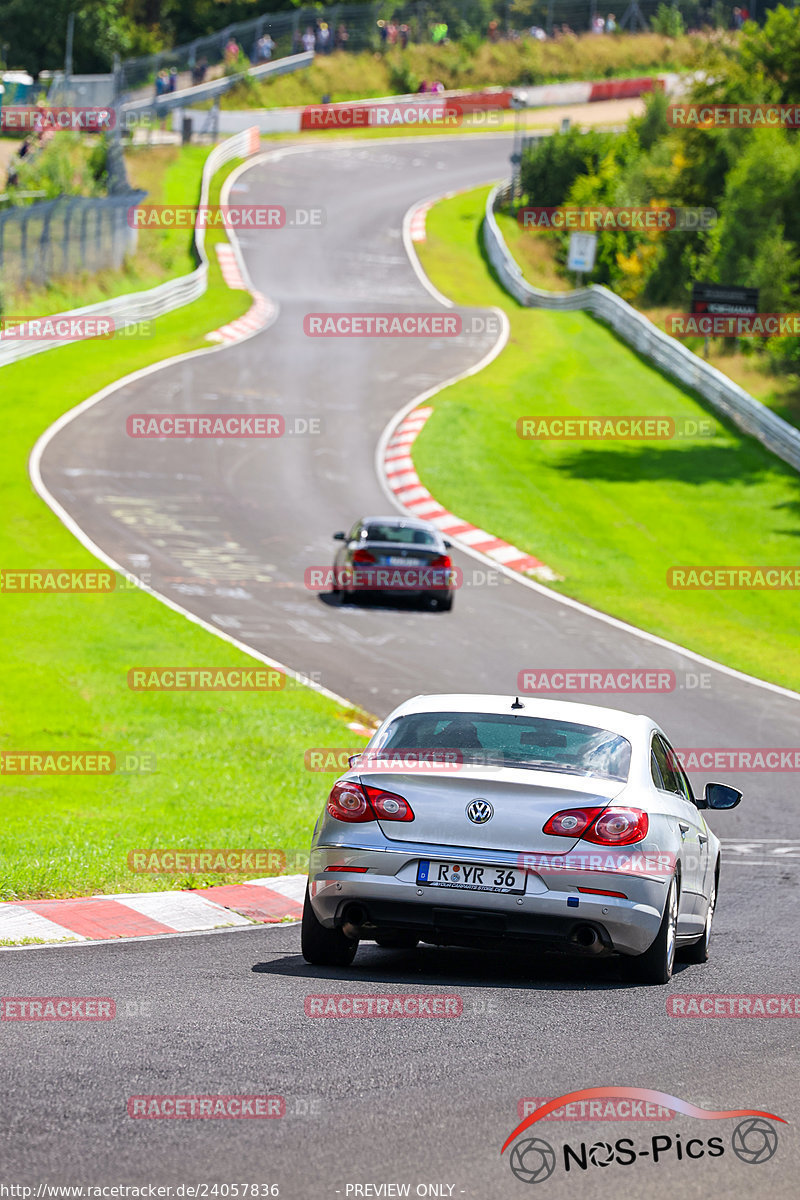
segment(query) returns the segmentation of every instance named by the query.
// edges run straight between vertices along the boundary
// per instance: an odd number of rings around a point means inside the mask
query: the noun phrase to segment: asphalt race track
[[[556,1147],[631,1137],[641,1154],[631,1166],[558,1167],[541,1192],[555,1197],[675,1196],[796,1196],[798,1046],[792,1019],[682,1020],[665,1015],[666,996],[687,993],[789,993],[799,990],[792,934],[797,927],[800,826],[795,777],[775,772],[717,776],[746,792],[741,808],[711,820],[726,854],[710,964],[679,967],[667,988],[632,988],[610,964],[529,963],[459,950],[384,951],[363,945],[349,971],[311,968],[300,958],[298,926],[17,952],[0,956],[8,995],[113,996],[120,1015],[111,1023],[6,1024],[0,1030],[4,1075],[0,1158],[9,1177],[22,1182],[278,1184],[282,1198],[399,1195],[354,1186],[407,1183],[411,1193],[492,1200],[529,1194],[499,1149],[518,1122],[517,1100],[609,1084],[655,1089],[709,1109],[763,1109],[786,1118],[774,1157],[762,1165],[742,1161],[731,1149],[734,1121],[544,1122],[530,1131]],[[469,575],[483,565],[461,553],[453,559],[469,579],[448,615],[387,606],[342,608],[304,586],[304,570],[332,561],[332,533],[363,513],[392,511],[373,467],[376,444],[389,418],[413,398],[482,359],[496,337],[479,333],[454,339],[313,339],[303,333],[303,315],[326,310],[435,312],[439,307],[414,273],[401,240],[402,217],[413,202],[505,175],[510,139],[462,138],[324,146],[263,161],[244,174],[230,200],[326,210],[326,225],[247,235],[241,243],[254,284],[280,306],[272,327],[240,346],[167,367],[127,386],[65,426],[48,445],[41,464],[45,484],[89,536],[125,567],[150,571],[152,587],[226,632],[379,715],[418,691],[515,692],[518,671],[527,667],[654,667],[676,671],[676,691],[647,697],[612,696],[598,702],[649,710],[679,747],[789,747],[796,743],[798,701],[705,666],[502,576],[491,585]],[[125,418],[138,412],[242,411],[322,419],[322,433],[270,441],[138,441],[125,436]],[[128,1096],[171,1093],[282,1094],[287,1116],[275,1121],[136,1121],[125,1115]],[[452,1020],[320,1020],[303,1015],[306,994],[387,991],[461,996],[464,1015]],[[678,1159],[674,1146],[654,1162],[651,1137],[723,1138],[724,1155]]]

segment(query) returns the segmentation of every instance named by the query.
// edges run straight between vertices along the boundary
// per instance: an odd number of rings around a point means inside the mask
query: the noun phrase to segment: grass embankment
[[[800,690],[800,663],[790,651],[796,638],[797,599],[792,591],[676,591],[666,585],[667,568],[683,565],[797,565],[800,478],[757,443],[722,425],[704,405],[659,373],[586,313],[563,314],[521,308],[495,283],[480,252],[479,234],[487,188],[438,203],[427,215],[428,241],[419,247],[421,262],[435,285],[459,304],[502,306],[511,321],[511,343],[489,367],[441,393],[433,402],[435,411],[415,445],[415,463],[422,481],[448,510],[539,557],[565,578],[553,587],[588,604],[752,674]],[[625,414],[713,420],[714,436],[635,442],[528,441],[518,438],[515,425],[520,416],[617,415]]]
[[[223,95],[221,107],[233,109],[316,104],[327,94],[333,102],[414,92],[422,81],[440,80],[446,88],[528,85],[567,80],[592,80],[690,68],[709,42],[704,35],[694,34],[672,39],[653,33],[599,37],[588,34],[542,43],[528,37],[517,42],[481,43],[477,48],[457,42],[442,46],[411,43],[404,52],[398,47],[384,53],[335,52],[328,56],[318,55],[309,68],[262,83],[251,81]]]
[[[732,352],[725,339],[709,339],[708,362],[786,420],[800,427],[800,378],[793,374],[776,374],[771,371],[768,361],[755,353]],[[557,257],[555,237],[540,231],[524,230],[513,216],[498,212],[497,219],[506,243],[528,282],[537,287],[552,291],[565,291],[575,286],[574,276],[567,274]],[[667,315],[678,310],[678,306],[652,307],[637,301],[632,304],[663,331]],[[693,352],[704,355],[703,338],[680,339]]]
[[[153,846],[305,848],[330,778],[303,770],[306,746],[359,746],[362,741],[346,728],[353,715],[315,692],[300,688],[262,693],[139,693],[128,690],[125,674],[130,666],[255,666],[254,660],[204,631],[137,589],[105,595],[0,595],[6,630],[2,668],[3,751],[105,751],[156,756],[155,772],[127,775],[47,777],[4,775],[0,808],[0,900],[198,886],[226,880],[225,876],[132,875],[127,866],[128,850]],[[202,299],[157,321],[153,338],[75,344],[0,369],[0,390],[4,411],[0,500],[7,517],[0,539],[0,561],[5,568],[91,568],[98,565],[33,492],[25,464],[34,441],[58,416],[114,380],[148,364],[207,345],[204,334],[241,314],[251,302],[245,293],[227,290],[212,252],[209,290]],[[199,194],[199,155],[194,166],[171,180],[172,199],[191,203]]]

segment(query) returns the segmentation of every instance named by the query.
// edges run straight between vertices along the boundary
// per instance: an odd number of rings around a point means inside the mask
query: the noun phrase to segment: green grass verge
[[[422,481],[448,510],[541,558],[564,578],[553,587],[590,605],[754,675],[800,690],[800,663],[790,650],[796,638],[797,598],[792,591],[675,591],[666,586],[666,572],[672,565],[796,565],[800,560],[797,519],[800,508],[800,478],[757,443],[722,425],[705,406],[636,355],[608,329],[585,313],[563,314],[521,308],[498,286],[480,252],[479,233],[487,190],[483,188],[440,203],[427,214],[428,241],[418,247],[422,264],[436,286],[459,304],[502,306],[511,321],[511,340],[498,359],[480,373],[445,390],[433,402],[435,411],[415,446],[415,463]],[[619,415],[623,413],[714,420],[715,436],[656,442],[521,441],[516,432],[517,418],[530,415]]]
[[[125,673],[132,665],[254,666],[253,660],[136,589],[103,595],[0,595],[6,633],[1,664],[3,751],[108,751],[156,756],[154,773],[56,777],[3,775],[0,805],[0,900],[207,885],[227,881],[225,876],[132,875],[126,866],[129,849],[152,847],[306,848],[330,778],[303,770],[303,753],[308,746],[359,746],[362,741],[346,728],[354,715],[324,696],[300,687],[265,693],[138,693],[128,690]],[[210,232],[210,288],[202,299],[155,322],[154,338],[77,344],[0,369],[5,432],[1,449],[0,502],[7,517],[0,539],[0,562],[6,568],[90,568],[97,565],[32,490],[25,464],[34,441],[60,414],[125,374],[168,357],[206,346],[205,334],[246,311],[250,297],[225,287],[212,249],[217,232]],[[184,179],[183,201],[198,195],[199,175]],[[217,195],[222,174],[215,179],[212,199]]]

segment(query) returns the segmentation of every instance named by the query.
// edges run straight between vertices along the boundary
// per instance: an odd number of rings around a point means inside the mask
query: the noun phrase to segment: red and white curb
[[[267,924],[300,919],[306,884],[306,875],[289,875],[253,880],[243,884],[215,886],[189,891],[164,891],[69,899],[34,900],[0,904],[0,944],[15,943],[91,942]]]
[[[432,522],[456,545],[485,555],[503,567],[537,579],[553,581],[560,578],[554,571],[536,558],[451,513],[443,507],[421,483],[414,467],[411,450],[415,440],[434,410],[429,406],[415,408],[400,422],[387,442],[383,458],[383,469],[386,480],[397,501],[413,515]]]
[[[431,207],[431,203],[426,203],[420,205],[414,210],[409,223],[409,231],[412,242],[419,243],[424,243],[426,240],[426,221],[427,213]]]
[[[207,335],[207,340],[229,344],[233,344],[266,328],[271,322],[276,312],[276,306],[260,292],[249,289],[244,277],[234,248],[228,243],[220,243],[215,247],[224,280],[228,287],[235,290],[250,290],[254,300],[253,304],[246,314]]]

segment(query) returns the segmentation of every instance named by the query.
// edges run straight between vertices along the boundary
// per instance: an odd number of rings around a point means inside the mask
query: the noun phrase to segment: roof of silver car
[[[601,727],[630,739],[643,733],[655,723],[648,717],[615,709],[569,701],[550,700],[537,697],[508,695],[467,694],[452,694],[419,695],[398,706],[391,715],[397,717],[414,713],[443,711],[500,714],[558,719]],[[514,707],[516,701],[523,707]]]

